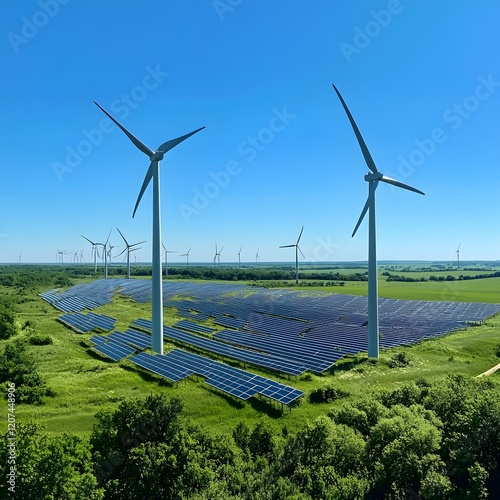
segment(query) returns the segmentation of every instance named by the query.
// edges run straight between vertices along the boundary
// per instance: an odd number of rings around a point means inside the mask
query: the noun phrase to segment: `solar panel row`
[[[66,313],[58,318],[61,322],[82,333],[87,333],[93,330],[98,329],[106,331],[113,330],[115,323],[115,319],[108,316],[95,314],[91,312],[86,314],[80,313]]]
[[[281,403],[288,405],[304,394],[299,390],[261,376],[255,375],[240,369],[232,367],[180,349],[175,349],[166,354],[153,356],[143,352],[129,359],[136,364],[177,382],[186,376],[194,374],[206,377],[206,383],[222,391],[244,400],[257,394],[261,394]]]
[[[110,340],[106,337],[99,336],[95,335],[89,340],[94,344],[93,348],[98,352],[116,361],[123,359],[129,355],[135,353],[135,349],[134,349],[123,344],[123,343]]]
[[[164,326],[163,331],[164,337],[170,338],[186,345],[233,359],[249,363],[291,375],[299,375],[303,373],[307,370],[307,366],[301,363],[297,363],[283,358],[277,355],[273,355],[266,353],[261,353],[240,348],[224,343],[170,327]],[[139,319],[131,324],[151,332],[151,320]]]

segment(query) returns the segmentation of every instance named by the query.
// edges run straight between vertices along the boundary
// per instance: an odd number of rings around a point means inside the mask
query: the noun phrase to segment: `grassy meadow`
[[[34,294],[17,306],[19,327],[28,320],[37,333],[51,336],[54,344],[29,347],[32,356],[37,360],[40,373],[55,393],[55,397],[46,397],[43,405],[18,405],[16,412],[17,420],[23,422],[34,420],[42,424],[49,433],[56,434],[67,432],[88,436],[93,426],[95,413],[104,408],[115,408],[122,400],[158,392],[183,397],[188,416],[201,425],[218,432],[229,433],[242,419],[251,425],[263,418],[268,418],[273,427],[295,430],[328,410],[329,405],[309,403],[308,395],[315,389],[329,385],[347,392],[347,398],[356,399],[360,394],[392,388],[407,381],[424,378],[430,382],[451,373],[460,373],[470,376],[476,376],[500,362],[494,350],[500,342],[500,316],[491,318],[482,325],[453,333],[441,338],[422,342],[414,346],[382,351],[379,363],[368,361],[365,355],[345,358],[337,363],[330,372],[321,375],[307,374],[297,378],[282,376],[246,366],[247,370],[269,377],[302,390],[306,393],[300,405],[290,411],[264,398],[255,397],[246,402],[238,401],[211,388],[200,379],[193,377],[174,385],[140,369],[126,360],[116,363],[103,358],[91,350],[88,340],[93,334],[77,334],[56,320],[61,313]],[[446,300],[500,302],[500,277],[479,280],[440,282],[379,282],[380,296],[405,299]],[[112,303],[95,309],[96,313],[106,314],[117,318],[116,330],[126,329],[133,320],[139,317],[150,317],[150,306],[116,295]],[[325,292],[366,294],[367,282],[346,282],[343,287],[317,287]],[[387,361],[399,351],[405,351],[411,362],[406,368],[390,368]],[[179,319],[174,308],[165,308],[165,324],[171,324]],[[5,431],[5,420],[2,419],[0,431]],[[165,343],[165,352],[174,345]],[[500,375],[494,373],[493,378],[500,380]]]

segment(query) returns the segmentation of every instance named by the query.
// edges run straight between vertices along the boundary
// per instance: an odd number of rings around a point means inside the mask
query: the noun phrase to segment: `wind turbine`
[[[300,251],[301,255],[305,258],[305,257],[301,250],[299,246],[299,242],[301,238],[303,231],[304,227],[303,225],[296,243],[297,244],[295,244],[280,246],[280,248],[286,248],[295,247],[296,259],[296,285],[298,285],[298,269],[299,271],[298,262],[298,252]]]
[[[256,253],[255,259],[256,257],[256,263],[260,261],[259,253],[260,247],[259,247]]]
[[[375,191],[380,181],[411,191],[424,195],[422,191],[386,176],[377,170],[376,166],[356,124],[345,102],[337,88],[333,85],[334,90],[338,96],[350,122],[356,137],[366,163],[370,171],[364,178],[368,183],[369,190],[368,197],[354,230],[351,236],[355,235],[368,210],[369,210],[369,232],[368,281],[368,357],[379,359],[378,297],[378,287],[376,245]]]
[[[117,257],[121,255],[126,252],[127,252],[127,278],[130,278],[130,255],[133,251],[137,250],[136,246],[146,242],[142,241],[134,244],[129,244],[120,230],[117,227],[117,230],[121,236],[124,241],[126,246],[124,250],[119,254],[118,253]]]
[[[81,234],[82,238],[83,238],[89,242],[92,246],[92,253],[94,257],[94,274],[96,274],[97,268],[97,261],[96,263],[97,255],[97,246],[101,244],[92,241],[88,238],[82,235]]]
[[[162,246],[165,252],[165,277],[167,280],[168,276],[168,253],[177,253],[176,251],[172,251],[168,250],[167,249],[163,243],[162,242]]]
[[[145,191],[152,179],[153,181],[153,219],[152,258],[152,351],[161,354],[163,353],[163,304],[162,281],[161,236],[160,185],[160,178],[159,163],[167,152],[188,138],[204,128],[202,127],[184,135],[161,144],[155,152],[151,150],[134,136],[105,110],[100,105],[94,101],[94,102],[125,134],[137,148],[148,156],[150,160],[150,164],[145,177],[136,202],[132,217],[134,217],[135,213]]]
[[[456,251],[457,261],[457,269],[459,269],[460,265],[460,249],[461,243],[460,243]]]
[[[78,264],[78,250],[74,252],[74,258],[73,256],[74,262],[74,263]]]
[[[224,247],[223,247],[218,251],[217,255],[218,265],[219,268],[220,266],[220,256],[222,251]]]
[[[216,263],[218,254],[217,243],[215,245],[215,252],[213,260],[213,264],[214,268],[216,267]]]
[[[63,255],[68,254],[68,252],[64,251],[57,250],[58,258],[59,265],[61,265],[65,262],[64,261]]]
[[[238,260],[239,266],[238,266],[240,269],[241,265],[241,261],[240,257],[242,249],[242,247],[240,247],[240,249],[238,253]]]
[[[184,254],[179,255],[182,256],[186,256],[187,266],[188,268],[189,266],[189,255],[191,248]]]
[[[104,267],[105,273],[104,278],[107,279],[108,277],[108,263],[107,259],[108,255],[108,244],[112,229],[113,228],[111,228],[106,241],[104,244],[100,244],[103,248]]]

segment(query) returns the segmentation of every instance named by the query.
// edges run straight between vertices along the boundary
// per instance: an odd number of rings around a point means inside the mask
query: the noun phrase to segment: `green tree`
[[[65,435],[56,437],[49,437],[41,431],[39,426],[31,423],[27,424],[16,423],[16,466],[15,498],[21,498],[25,500],[51,500],[56,499],[79,500],[83,499],[98,500],[103,498],[104,491],[98,488],[96,479],[92,472],[92,464],[90,451],[88,443],[76,436]],[[5,434],[0,440],[0,491],[7,491],[7,486],[4,482],[6,477],[8,464],[6,453],[9,435]]]
[[[17,333],[15,322],[16,319],[14,311],[9,307],[4,304],[0,303],[0,340],[8,339],[13,336]]]

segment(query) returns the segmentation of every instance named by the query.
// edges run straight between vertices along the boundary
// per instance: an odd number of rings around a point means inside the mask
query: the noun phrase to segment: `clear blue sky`
[[[169,249],[190,253],[191,262],[212,260],[216,241],[223,248],[221,262],[236,261],[240,246],[242,261],[254,261],[259,246],[261,261],[294,261],[293,250],[277,247],[294,243],[303,224],[301,247],[308,261],[367,260],[367,218],[354,238],[350,236],[366,199],[365,164],[354,134],[331,84],[336,83],[355,118],[379,170],[427,193],[425,197],[381,184],[377,191],[378,258],[382,260],[451,260],[461,242],[461,259],[500,259],[499,206],[500,48],[500,5],[490,1],[427,2],[411,0],[378,0],[361,7],[357,2],[233,0],[194,0],[129,2],[86,0],[3,2],[0,8],[2,76],[0,80],[1,106],[0,262],[31,262],[54,262],[56,250],[84,250],[84,259],[90,261],[90,246],[80,235],[102,242],[111,228],[119,228],[131,243],[151,239],[151,188],[147,190],[134,220],[132,211],[149,162],[116,127],[110,128],[92,100],[98,101],[153,151],[165,141],[206,125],[203,130],[167,154],[161,164],[162,235]],[[151,260],[148,242],[137,254],[141,261]],[[115,229],[110,238],[119,251],[124,247]],[[185,261],[173,253],[172,261]]]

